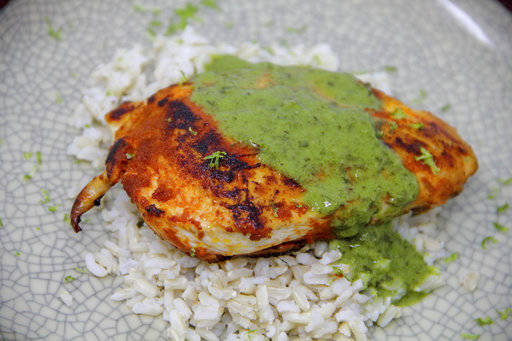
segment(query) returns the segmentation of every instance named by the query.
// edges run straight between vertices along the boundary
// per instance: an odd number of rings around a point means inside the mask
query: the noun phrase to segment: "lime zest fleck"
[[[481,244],[483,249],[487,249],[487,244],[490,243],[495,244],[497,243],[497,239],[491,236],[489,236],[483,239]]]
[[[57,211],[60,205],[53,205],[48,207],[48,211],[52,212],[53,213]]]
[[[497,222],[494,222],[493,225],[496,229],[502,232],[506,232],[510,229],[509,228]]]
[[[206,160],[210,160],[209,167],[212,168],[218,169],[219,167],[219,165],[220,159],[224,158],[227,154],[226,152],[222,151],[217,151],[203,158]]]
[[[420,150],[422,154],[420,156],[416,156],[415,159],[417,161],[422,161],[425,165],[429,166],[433,174],[437,175],[438,174],[440,170],[435,163],[434,159],[432,155],[429,151],[422,147],[421,146]]]
[[[23,177],[23,179],[27,181],[32,179],[32,175],[29,174],[25,174]]]
[[[3,223],[1,217],[0,218],[0,227],[3,227]]]
[[[55,98],[55,102],[58,104],[60,104],[64,101],[63,100],[59,93],[57,93]]]
[[[31,152],[24,152],[24,156],[25,160],[30,160],[32,157],[33,153]]]
[[[63,219],[67,224],[71,224],[71,222],[70,217],[68,213],[65,213],[64,215],[64,219]]]
[[[35,230],[40,231],[40,227],[39,226],[35,228],[37,229]]]
[[[396,108],[391,115],[392,116],[396,119],[402,119],[407,117],[407,116],[401,108]]]
[[[42,164],[42,159],[41,152],[39,151],[37,152],[36,153],[37,164],[40,165]]]
[[[154,20],[150,21],[149,25],[153,27],[160,27],[162,24],[162,22],[158,20]]]
[[[451,105],[452,104],[449,103],[445,104],[445,105],[441,107],[441,111],[444,112],[448,111],[451,107]]]
[[[497,214],[500,214],[508,210],[509,206],[509,203],[508,202],[502,205],[497,208]]]
[[[16,256],[20,256],[20,252],[19,251],[15,251]]]
[[[453,253],[447,257],[445,258],[445,262],[448,263],[450,263],[454,261],[458,258],[459,254],[458,252],[455,252]]]
[[[485,318],[480,317],[474,320],[481,326],[490,325],[494,323],[494,322],[491,318],[487,316],[486,318]]]
[[[413,128],[413,129],[422,130],[424,127],[423,123],[419,122],[417,123],[413,123],[409,125],[409,126]]]
[[[48,31],[48,35],[57,41],[61,41],[62,39],[62,34],[61,36],[62,31],[62,27],[57,30],[54,29],[49,18],[48,17],[44,17],[43,19],[47,25]]]
[[[480,336],[480,334],[463,333],[462,332],[461,336],[463,339],[478,340]]]
[[[70,275],[67,275],[65,278],[65,284],[67,284],[75,280],[76,280],[76,278]]]
[[[136,154],[130,153],[126,153],[125,155],[127,160],[128,160],[132,159],[135,155]]]

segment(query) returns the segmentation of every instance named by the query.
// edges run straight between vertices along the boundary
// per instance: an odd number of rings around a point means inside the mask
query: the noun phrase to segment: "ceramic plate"
[[[512,185],[502,185],[498,180],[512,177],[512,17],[498,2],[476,0],[394,1],[274,1],[219,1],[220,11],[202,6],[194,25],[198,32],[217,42],[229,42],[234,45],[253,40],[266,44],[275,41],[310,45],[327,42],[339,56],[343,71],[373,71],[388,65],[396,66],[397,72],[390,74],[394,94],[407,103],[432,111],[457,128],[459,132],[474,148],[480,162],[480,171],[467,183],[465,191],[442,208],[443,238],[449,253],[458,252],[459,258],[448,265],[440,264],[448,283],[387,327],[373,332],[374,338],[458,340],[463,332],[482,334],[481,339],[509,340],[512,336],[512,313],[509,321],[500,319],[497,311],[512,307],[512,231],[504,233],[493,228],[493,221],[512,227],[512,209],[497,215],[497,207],[512,199]],[[70,206],[69,189],[96,172],[86,164],[77,164],[66,153],[67,146],[79,132],[71,126],[71,114],[78,103],[91,71],[99,64],[109,61],[116,48],[149,43],[147,28],[154,14],[137,12],[130,1],[73,0],[17,1],[0,10],[0,202],[0,339],[151,339],[159,339],[167,325],[161,319],[134,315],[121,303],[111,301],[109,297],[121,282],[110,277],[100,279],[74,271],[76,266],[82,267],[85,250],[97,251],[109,234],[93,223],[86,233],[74,234],[63,218]],[[472,293],[463,288],[458,279],[461,271],[474,271],[479,275],[478,286]],[[184,6],[184,1],[150,3],[163,9],[157,18],[166,23],[173,17],[173,8]],[[73,294],[74,303],[68,308],[57,296],[63,285]],[[61,41],[49,35],[45,17],[60,32]],[[480,327],[474,318],[488,316],[494,320],[494,324]],[[489,235],[498,241],[483,250],[481,243]],[[48,191],[50,201],[44,205],[43,189]],[[77,279],[65,285],[65,277],[71,274]],[[500,191],[493,200],[487,196],[496,189]],[[41,154],[41,166],[36,169],[38,150]],[[32,158],[25,160],[24,152],[33,153]]]

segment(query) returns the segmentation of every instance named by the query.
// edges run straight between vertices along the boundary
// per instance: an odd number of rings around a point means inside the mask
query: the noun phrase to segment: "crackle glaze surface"
[[[420,107],[430,110],[457,127],[459,132],[474,148],[480,162],[480,170],[468,183],[464,192],[442,209],[443,235],[448,252],[458,252],[460,256],[455,262],[441,266],[448,283],[387,327],[372,331],[374,339],[418,340],[458,340],[462,332],[482,334],[481,339],[512,339],[512,321],[501,320],[495,311],[512,306],[512,232],[504,233],[495,230],[492,223],[497,221],[512,228],[512,209],[497,216],[497,207],[512,199],[512,185],[502,187],[497,181],[512,176],[512,16],[496,2],[479,0],[393,1],[332,0],[310,1],[219,1],[221,11],[202,7],[198,15],[201,21],[193,23],[197,31],[215,42],[227,41],[234,45],[253,39],[264,44],[285,39],[289,44],[327,42],[339,56],[342,71],[370,71],[392,64],[399,70],[390,76],[395,96],[410,104],[424,90],[427,95]],[[71,204],[67,193],[75,183],[91,176],[95,171],[86,164],[76,164],[66,153],[66,147],[79,132],[71,124],[71,114],[78,103],[91,71],[99,64],[110,60],[116,48],[148,43],[147,28],[153,14],[135,12],[130,1],[70,0],[23,1],[16,0],[0,11],[0,207],[0,340],[23,339],[112,339],[147,340],[159,338],[167,325],[162,319],[133,315],[122,303],[110,301],[109,297],[122,281],[109,277],[101,279],[74,271],[76,266],[84,267],[83,256],[86,250],[96,251],[107,237],[97,218],[87,232],[76,235],[63,219]],[[473,292],[466,291],[457,279],[462,269],[480,273],[479,287]],[[164,10],[158,18],[166,23],[174,8],[185,5],[184,1],[153,1]],[[24,152],[42,152],[42,165],[29,181],[23,178],[37,162],[35,156],[25,161]],[[62,27],[62,41],[57,41],[48,35],[45,16],[57,27]],[[68,308],[57,296],[62,287],[73,293],[74,303]],[[496,322],[481,328],[473,319],[490,315]],[[493,236],[499,241],[484,250],[480,244],[486,236]],[[50,203],[41,205],[42,189],[48,190]],[[488,196],[495,186],[501,188],[499,195],[491,201]],[[63,281],[68,274],[78,278],[67,284]],[[447,102],[452,106],[447,112],[440,110]],[[59,205],[54,213],[48,210],[48,205]]]

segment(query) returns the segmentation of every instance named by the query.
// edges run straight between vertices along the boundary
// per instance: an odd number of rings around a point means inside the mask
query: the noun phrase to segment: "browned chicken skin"
[[[301,186],[267,166],[260,163],[255,148],[241,144],[223,135],[210,115],[189,100],[193,89],[191,83],[164,88],[143,102],[122,104],[119,108],[107,114],[106,120],[115,130],[115,142],[107,156],[105,172],[93,179],[78,195],[71,212],[71,221],[76,232],[80,231],[80,216],[94,206],[110,187],[120,181],[130,198],[137,206],[148,226],[161,237],[185,252],[193,250],[196,256],[211,261],[234,255],[279,253],[318,239],[329,239],[334,237],[331,218],[323,216],[305,206],[297,205],[304,192]],[[412,110],[397,100],[373,89],[375,95],[382,101],[383,111],[368,111],[381,124],[382,140],[399,155],[407,169],[416,175],[419,185],[418,199],[408,205],[407,209],[421,212],[442,204],[462,191],[464,183],[478,168],[477,161],[471,147],[464,142],[453,128],[428,112]],[[421,155],[421,148],[429,150],[440,172],[434,174],[429,166],[416,158]],[[219,150],[226,151],[219,168],[211,167],[205,156]],[[391,115],[398,107],[407,114],[406,118],[396,119]],[[412,128],[412,123],[423,123],[422,129]]]

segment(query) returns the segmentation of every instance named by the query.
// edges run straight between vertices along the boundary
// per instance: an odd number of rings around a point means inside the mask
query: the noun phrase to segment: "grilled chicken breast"
[[[106,170],[90,182],[79,194],[72,208],[71,219],[75,231],[79,231],[80,216],[94,206],[110,187],[120,181],[128,195],[136,205],[147,225],[163,239],[185,252],[193,250],[196,256],[211,261],[235,255],[280,253],[318,239],[329,239],[335,237],[329,216],[324,216],[299,203],[305,191],[299,184],[260,162],[257,156],[258,150],[252,146],[244,145],[222,134],[213,118],[190,100],[193,89],[191,82],[162,89],[144,102],[127,102],[106,115],[106,120],[115,132],[115,141],[106,160]],[[415,201],[407,205],[406,210],[421,212],[442,204],[462,191],[464,183],[477,169],[477,160],[470,146],[463,141],[454,129],[428,112],[412,110],[397,100],[377,90],[372,90],[375,96],[382,101],[383,110],[368,110],[380,127],[382,141],[397,153],[408,170],[415,174],[419,185],[419,193]],[[217,167],[212,167],[206,156],[218,151],[225,152]],[[435,172],[421,157],[424,150],[429,150],[437,168]],[[392,114],[400,109],[407,115],[399,119]]]

